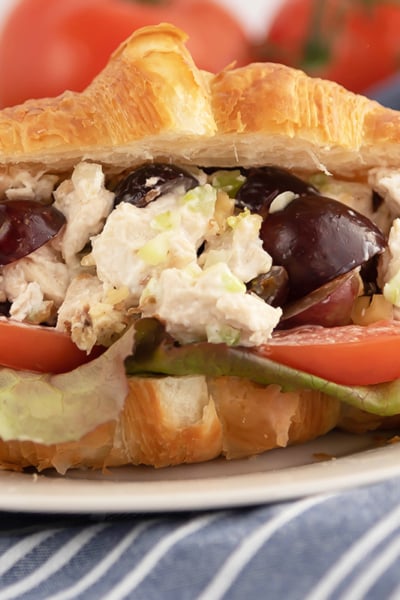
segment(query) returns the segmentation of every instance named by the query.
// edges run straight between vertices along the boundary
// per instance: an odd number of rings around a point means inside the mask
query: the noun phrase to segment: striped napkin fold
[[[355,600],[368,598],[397,600],[400,596],[400,477],[385,482],[336,494],[313,496],[298,500],[248,508],[216,511],[151,515],[137,514],[109,515],[59,515],[0,513],[0,599],[102,600],[139,599],[147,600],[292,599],[322,600],[327,599]]]

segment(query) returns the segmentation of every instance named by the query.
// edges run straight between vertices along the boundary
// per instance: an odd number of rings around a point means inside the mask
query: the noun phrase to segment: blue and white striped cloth
[[[210,600],[297,599],[318,600],[399,599],[400,595],[400,478],[331,495],[318,495],[294,501],[230,510],[152,515],[134,514],[112,515],[50,515],[0,512],[0,600],[15,599],[65,600],[69,599],[118,600],[127,598],[141,600]]]

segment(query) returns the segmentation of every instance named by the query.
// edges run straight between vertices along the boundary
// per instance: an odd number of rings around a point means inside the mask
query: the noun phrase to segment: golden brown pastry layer
[[[251,166],[270,163],[299,170],[325,170],[343,175],[353,175],[364,172],[373,166],[397,166],[400,158],[400,114],[363,97],[351,93],[335,83],[311,78],[300,71],[277,64],[260,63],[237,69],[228,69],[215,75],[198,70],[185,46],[186,35],[171,25],[162,24],[138,30],[116,50],[107,66],[82,93],[67,92],[54,99],[33,100],[0,112],[0,162],[41,164],[47,168],[67,169],[80,158],[89,158],[117,168],[155,159],[165,159],[180,163],[189,162],[205,166]]]
[[[18,470],[32,465],[41,470],[52,467],[62,474],[69,468],[84,467],[101,469],[129,464],[144,464],[158,467],[207,461],[222,455],[230,459],[253,455],[275,448],[312,439],[329,431],[338,423],[341,408],[339,402],[322,394],[308,391],[283,393],[274,385],[263,387],[248,381],[225,377],[209,380],[201,376],[188,377],[144,378],[130,378],[130,392],[119,420],[102,425],[79,441],[46,446],[28,441],[0,443],[0,467]]]
[[[12,165],[23,165],[30,169],[67,170],[83,159],[101,162],[106,169],[118,171],[143,162],[162,159],[181,164],[189,163],[201,166],[253,166],[271,164],[301,171],[326,171],[352,177],[362,176],[373,166],[398,166],[400,157],[400,115],[365,98],[351,93],[334,83],[310,78],[300,71],[275,64],[255,64],[239,69],[229,68],[218,74],[202,72],[197,68],[185,47],[186,36],[172,25],[163,24],[137,31],[115,51],[107,66],[82,94],[67,92],[54,99],[33,100],[0,112],[0,170]],[[118,422],[104,424],[78,442],[46,446],[27,441],[0,443],[0,466],[17,469],[33,465],[40,470],[54,466],[62,474],[70,467],[89,467],[104,468],[126,464],[148,464],[156,467],[209,460],[222,454],[230,458],[242,457],[314,438],[341,424],[349,429],[365,431],[383,424],[381,419],[366,419],[355,411],[343,413],[339,401],[310,391],[282,393],[277,386],[261,387],[248,381],[225,377],[207,381],[204,377],[188,378],[131,378],[130,392]]]

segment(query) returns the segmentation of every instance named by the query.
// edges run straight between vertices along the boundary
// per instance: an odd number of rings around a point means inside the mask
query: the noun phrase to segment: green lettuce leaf
[[[67,373],[54,375],[32,373],[4,368],[0,370],[0,438],[5,441],[14,440],[29,440],[46,444],[76,441],[99,425],[110,420],[116,419],[124,403],[128,390],[128,385],[125,373],[124,360],[132,351],[134,331],[131,329],[99,357]]]
[[[179,375],[202,374],[213,377],[227,375],[247,378],[257,383],[265,385],[274,383],[280,385],[283,391],[291,391],[301,389],[308,389],[320,391],[367,412],[382,416],[390,416],[400,413],[400,380],[369,386],[344,386],[304,372],[282,365],[248,349],[204,342],[190,344],[178,347],[172,340],[165,336],[162,325],[153,319],[144,319],[136,324],[136,345],[135,354],[127,358],[126,363],[127,373],[131,375],[140,374]]]

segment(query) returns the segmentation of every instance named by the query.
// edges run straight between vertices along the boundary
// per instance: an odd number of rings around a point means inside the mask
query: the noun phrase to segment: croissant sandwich
[[[185,46],[186,34],[169,24],[140,29],[116,50],[106,67],[82,93],[66,92],[57,98],[34,100],[0,111],[0,464],[3,469],[54,468],[61,473],[76,467],[99,468],[141,463],[157,467],[210,460],[221,455],[230,458],[244,457],[315,438],[337,427],[357,433],[400,424],[400,114],[330,82],[308,77],[303,72],[276,64],[255,64],[214,74],[198,70]]]

